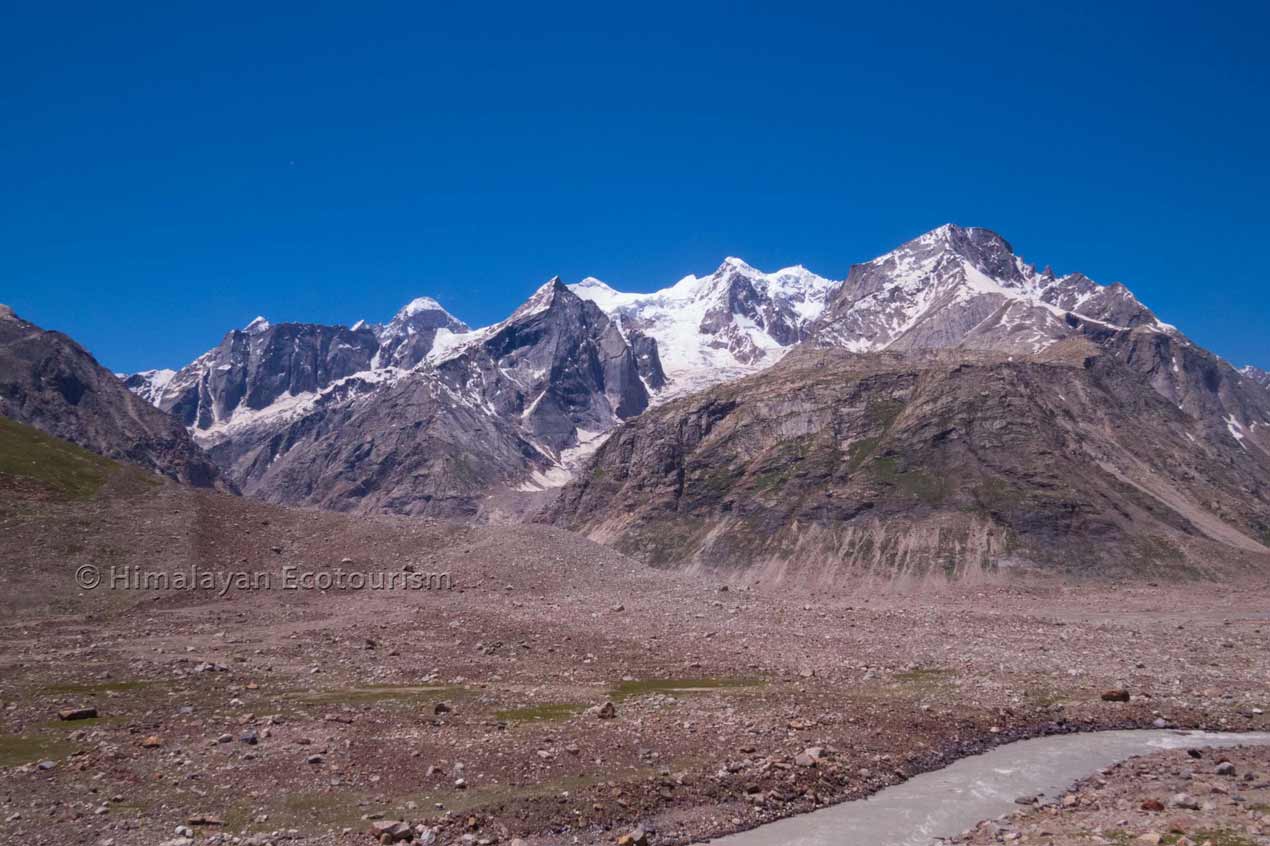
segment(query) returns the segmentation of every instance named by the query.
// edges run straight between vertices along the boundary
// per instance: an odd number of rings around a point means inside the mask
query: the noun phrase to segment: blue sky
[[[784,4],[482,5],[469,11],[418,4],[19,4],[8,10],[0,41],[0,185],[0,298],[32,321],[70,333],[114,370],[181,365],[253,317],[325,322],[385,319],[414,295],[432,295],[473,326],[502,318],[547,277],[595,275],[625,290],[653,290],[735,254],[766,270],[799,262],[831,278],[945,221],[994,228],[1030,261],[1129,285],[1166,320],[1237,364],[1270,365],[1264,256],[1270,221],[1270,82],[1266,4],[1067,4],[1049,11],[1018,4]]]

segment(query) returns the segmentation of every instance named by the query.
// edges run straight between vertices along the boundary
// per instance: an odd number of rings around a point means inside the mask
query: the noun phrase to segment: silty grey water
[[[868,798],[844,803],[709,842],[717,846],[928,846],[935,838],[956,836],[982,820],[997,817],[1019,807],[1014,801],[1019,796],[1043,795],[1052,798],[1068,789],[1073,783],[1112,764],[1134,756],[1169,749],[1247,745],[1270,745],[1270,733],[1235,734],[1157,730],[1129,730],[1057,735],[1007,744],[885,789]]]

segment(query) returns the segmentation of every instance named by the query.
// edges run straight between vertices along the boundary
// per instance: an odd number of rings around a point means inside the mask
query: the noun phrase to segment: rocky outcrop
[[[64,334],[45,330],[14,315],[7,307],[0,312],[0,415],[37,428],[106,457],[126,461],[194,486],[233,489],[223,480],[217,467],[194,443],[179,421],[135,396],[116,376],[99,365],[89,353]]]
[[[745,569],[757,578],[795,578],[826,583],[872,571],[890,576],[1032,567],[1108,575],[1120,573],[1195,574],[1233,559],[1270,554],[1270,452],[1242,443],[1222,426],[1189,414],[1160,396],[1132,369],[1086,340],[1072,340],[1025,360],[995,353],[892,353],[798,352],[764,373],[653,409],[616,430],[561,495],[547,518],[661,566]]]

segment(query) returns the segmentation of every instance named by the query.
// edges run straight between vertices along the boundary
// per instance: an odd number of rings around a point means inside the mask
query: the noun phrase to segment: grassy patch
[[[879,427],[885,429],[891,426],[905,408],[905,403],[898,400],[888,399],[872,403],[866,409],[866,415],[870,422]]]
[[[73,747],[68,741],[41,735],[0,735],[0,767],[10,767],[19,766],[46,759],[57,759],[69,754]]]
[[[1240,833],[1226,829],[1217,830],[1200,830],[1189,837],[1193,842],[1202,843],[1211,842],[1212,846],[1258,846],[1258,842]],[[1180,839],[1179,835],[1173,842]]]
[[[950,670],[935,668],[918,668],[896,674],[895,679],[900,682],[907,683],[927,684],[943,680],[952,674]]]
[[[118,466],[115,462],[33,428],[0,416],[0,473],[38,481],[69,497],[83,499],[92,497],[108,477]]]
[[[881,437],[873,437],[856,440],[850,443],[847,448],[848,456],[848,471],[853,472],[858,470],[877,448],[881,441]]]
[[[898,458],[893,456],[879,456],[874,459],[870,466],[878,479],[891,485],[898,490],[929,504],[940,504],[948,494],[948,485],[945,480],[921,470],[904,467]]]
[[[287,698],[302,704],[316,705],[333,704],[370,704],[384,702],[400,702],[416,704],[424,700],[431,702],[440,701],[454,694],[458,689],[452,687],[438,686],[372,685],[363,687],[316,691],[294,692],[287,694]]]
[[[582,712],[586,707],[576,703],[548,703],[498,711],[495,716],[499,721],[516,722],[558,721],[568,719]]]
[[[128,720],[125,716],[116,714],[76,720],[62,720],[57,718],[35,725],[39,728],[53,732],[68,733],[82,729],[87,729],[100,726],[116,726],[124,724]]]
[[[358,803],[365,798],[343,789],[320,793],[287,793],[278,801],[270,803],[239,803],[227,809],[223,816],[225,824],[223,830],[229,832],[271,831],[283,827],[291,827],[306,831],[346,827],[357,829],[365,828],[367,824],[360,819],[366,810]],[[270,818],[266,822],[258,823],[253,819],[262,807]]]

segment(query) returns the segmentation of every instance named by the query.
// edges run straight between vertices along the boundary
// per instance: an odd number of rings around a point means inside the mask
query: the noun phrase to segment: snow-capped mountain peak
[[[761,273],[742,258],[728,255],[715,273],[722,271],[726,268],[733,269],[743,272],[756,273]]]
[[[261,333],[267,331],[271,325],[267,319],[262,316],[257,316],[244,327],[243,331],[255,334]]]
[[[835,283],[798,265],[767,274],[739,258],[729,256],[709,276],[688,275],[666,288],[648,294],[621,292],[593,277],[570,287],[573,293],[596,304],[627,331],[654,339],[668,382],[658,399],[674,396],[770,366],[805,335],[805,327],[819,315]]]
[[[433,298],[424,296],[413,299],[399,310],[395,317],[399,319],[405,319],[414,316],[423,312],[434,311],[446,311],[439,302]]]
[[[435,299],[426,296],[415,298],[400,309],[389,323],[379,329],[377,335],[382,345],[373,363],[374,366],[413,367],[425,358],[431,350],[438,333],[463,334],[469,332],[469,327],[455,318]]]
[[[551,307],[559,290],[568,290],[558,275],[552,277],[538,288],[519,308],[515,310],[509,320],[513,320],[541,312]]]
[[[436,300],[430,297],[425,296],[415,298],[398,310],[390,322],[384,326],[381,332],[386,335],[396,334],[413,327],[417,328],[422,325],[429,325],[433,328],[449,324],[462,324]]]
[[[1101,286],[1079,273],[1056,278],[1050,269],[1039,271],[1015,254],[1010,244],[992,230],[946,224],[870,261],[855,266],[812,331],[821,343],[859,351],[960,346],[1032,354],[1077,331],[1072,322],[1098,324],[1111,329],[1149,328],[1164,332],[1176,330],[1160,321],[1122,285]]]

